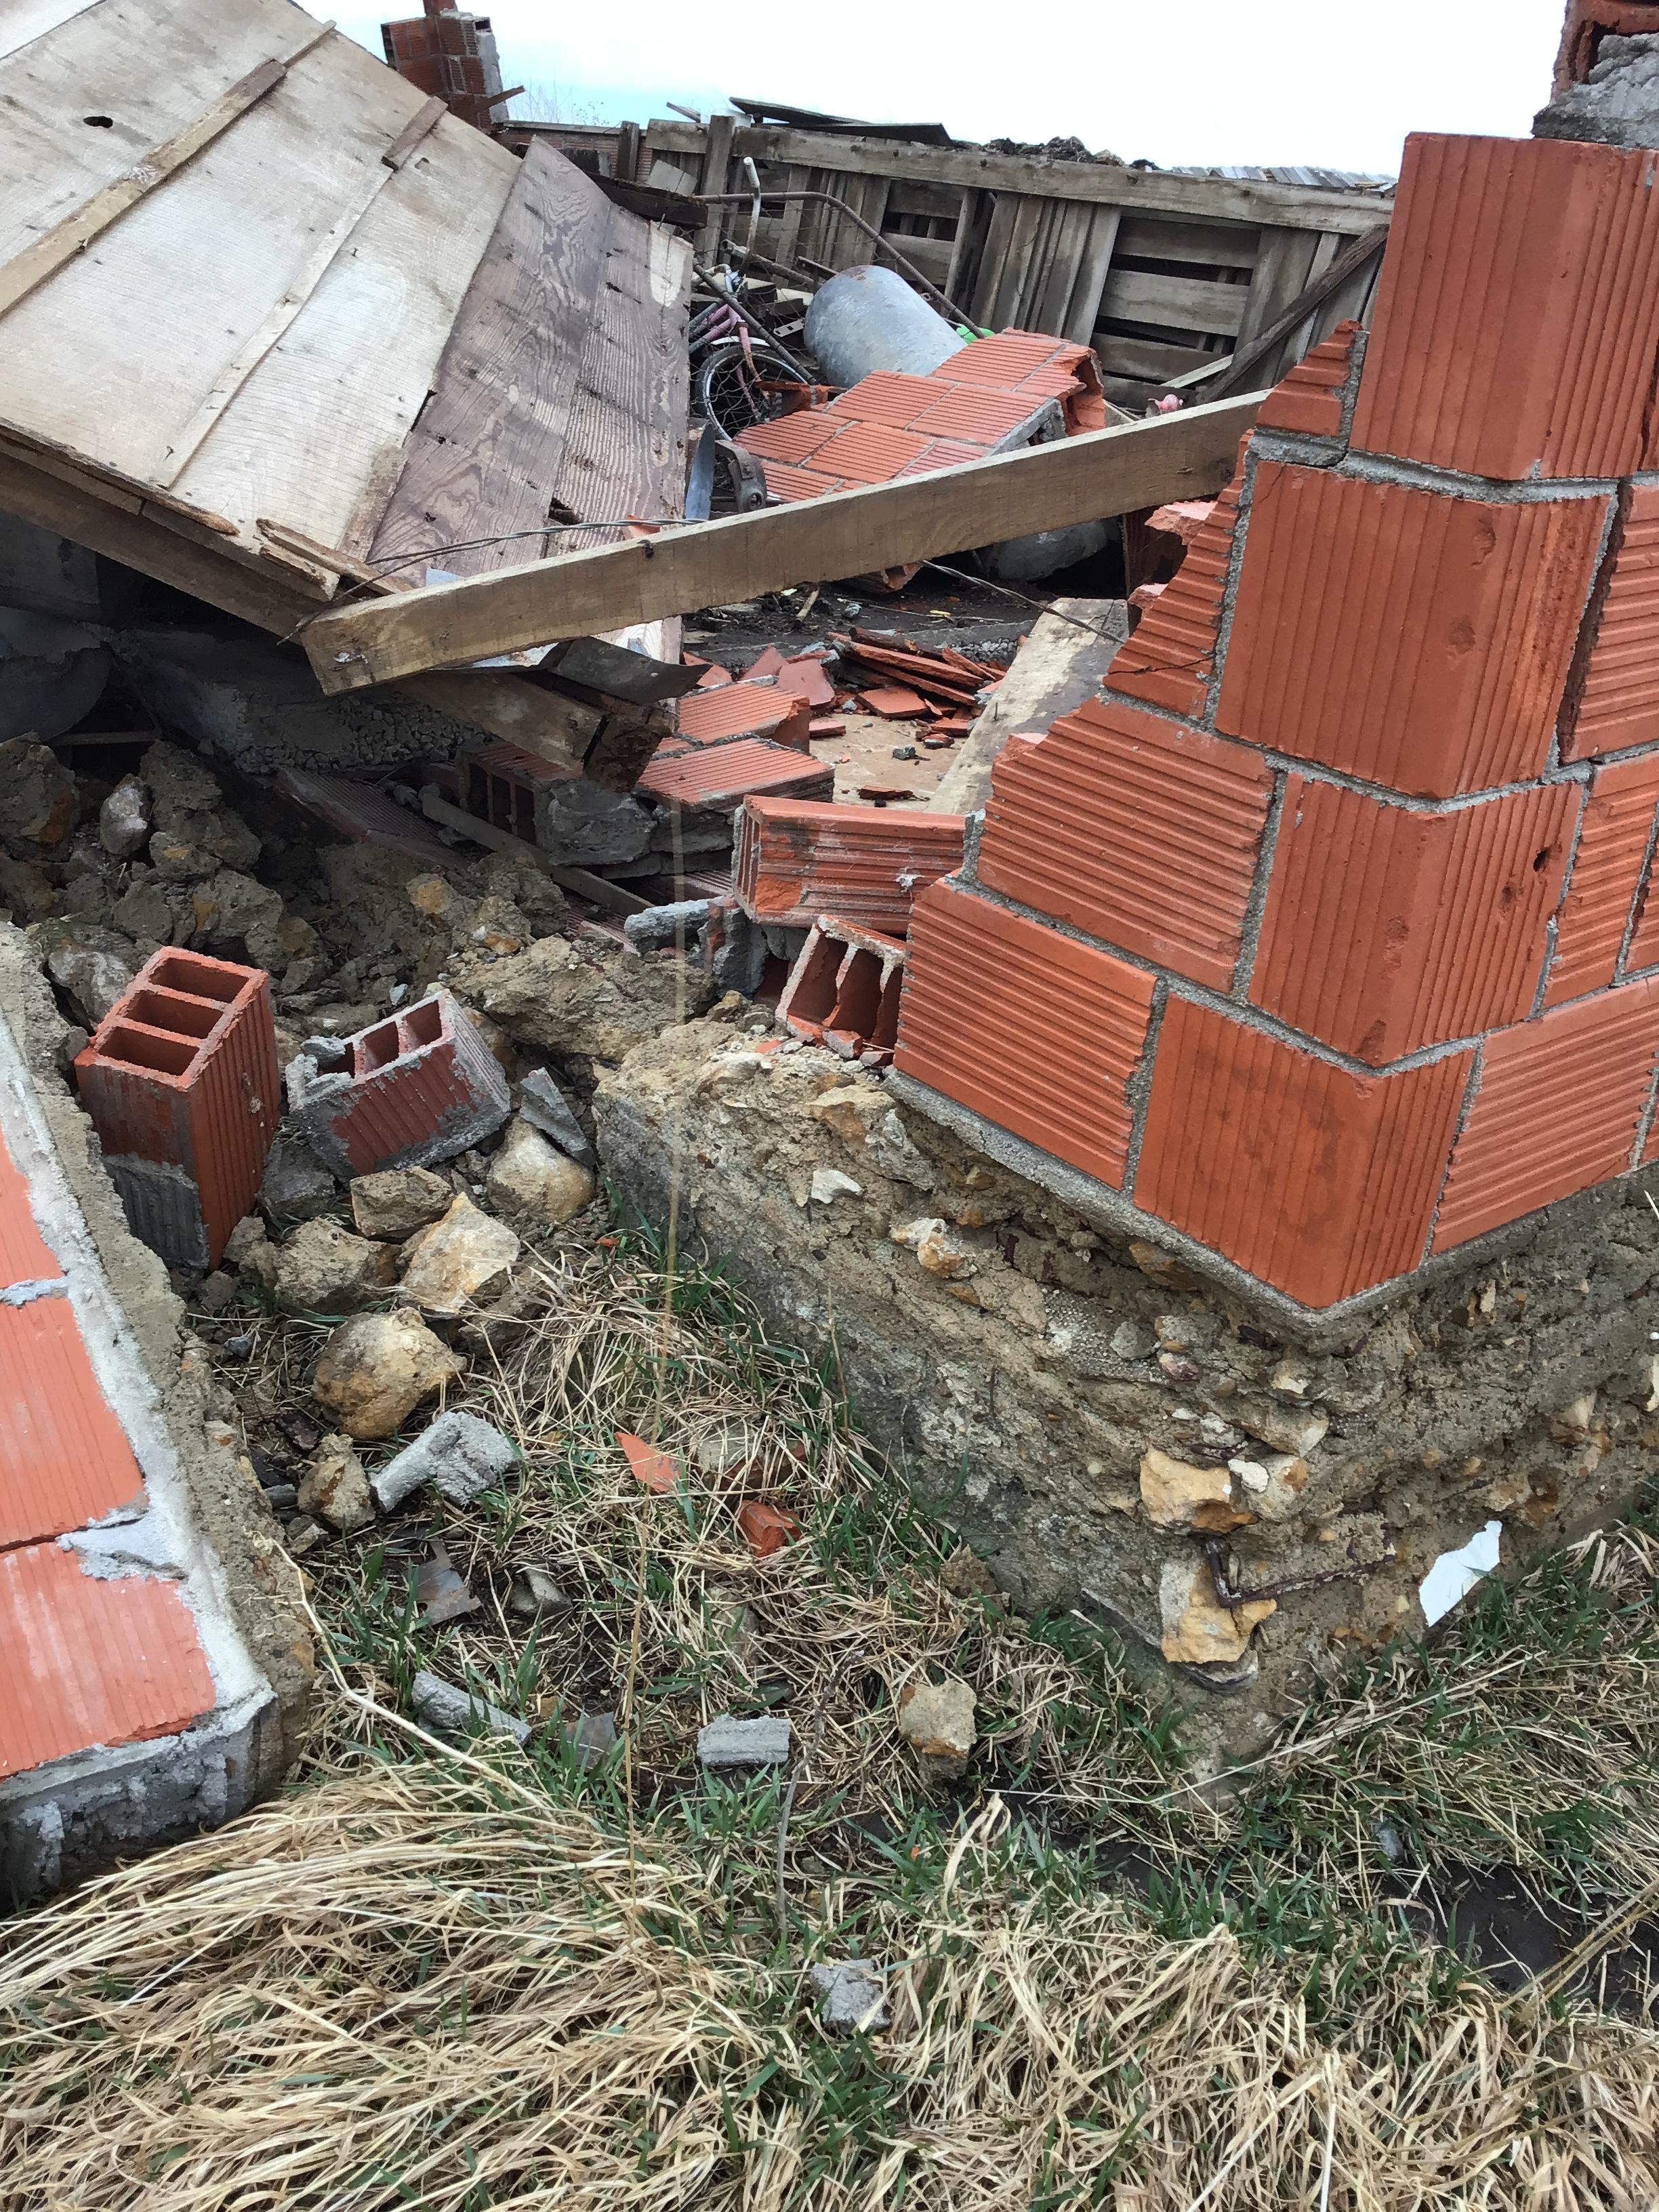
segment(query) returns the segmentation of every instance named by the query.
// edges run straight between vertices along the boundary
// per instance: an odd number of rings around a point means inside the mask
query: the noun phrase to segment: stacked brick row
[[[425,94],[443,99],[453,115],[483,131],[490,130],[503,88],[496,45],[489,18],[460,12],[451,0],[427,0],[423,15],[382,23],[381,29],[386,63]]]
[[[896,1067],[1066,1164],[1304,1307],[1324,1310],[1652,1158],[1659,1018],[1659,890],[1653,858],[1659,790],[1659,156],[1569,143],[1425,137],[1410,141],[1371,332],[1345,327],[1270,395],[1232,483],[1091,703],[1000,759],[975,856],[917,902]]]

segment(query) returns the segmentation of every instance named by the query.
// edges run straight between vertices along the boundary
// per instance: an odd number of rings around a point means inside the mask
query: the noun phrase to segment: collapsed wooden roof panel
[[[684,324],[690,249],[611,203],[556,152],[538,146],[525,164],[289,0],[3,0],[0,13],[0,458],[16,464],[0,496],[40,520],[55,481],[65,486],[63,530],[174,582],[181,577],[156,529],[204,544],[218,559],[186,563],[191,589],[283,629],[337,587],[336,572],[271,539],[266,524],[349,558],[400,558],[545,522],[552,500],[586,514],[681,512],[687,393]],[[91,529],[73,484],[115,517],[142,517],[149,530]],[[464,573],[542,550],[534,538],[457,560]],[[442,470],[433,473],[434,436],[410,435],[426,409],[446,425]],[[254,597],[217,569],[256,567],[276,589]]]

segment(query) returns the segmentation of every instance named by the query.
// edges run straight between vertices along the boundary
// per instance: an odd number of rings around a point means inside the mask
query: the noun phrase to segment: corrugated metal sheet
[[[1565,1007],[1490,1039],[1484,1048],[1480,1084],[1457,1145],[1439,1212],[1432,1248],[1437,1253],[1626,1170],[1651,1085],[1659,1035],[1659,979],[1648,979]]]
[[[1659,325],[1659,155],[1565,141],[1414,136],[1408,139],[1352,430],[1354,447],[1490,477],[1618,477],[1642,465]]]
[[[1561,909],[1545,1004],[1554,1006],[1611,984],[1650,848],[1659,798],[1659,754],[1636,762],[1617,763],[1598,771],[1590,787],[1566,896]]]
[[[915,900],[928,884],[953,871],[961,863],[965,823],[963,817],[896,808],[879,808],[751,798],[738,819],[734,868],[735,895],[750,917],[781,926],[809,927],[825,913],[855,925],[902,937],[907,932]]]
[[[212,1680],[189,1608],[175,1583],[158,1577],[93,1577],[73,1554],[44,1543],[0,1555],[0,1676],[10,1687],[0,1702],[0,1777],[21,1773],[94,1746],[118,1746],[175,1733],[211,1711],[216,1701]]]
[[[1522,504],[1487,503],[1337,477],[1327,471],[1264,463],[1258,467],[1217,714],[1220,729],[1407,793],[1441,798],[1532,778],[1543,769],[1607,512],[1600,498]]]
[[[1249,998],[1292,1027],[1372,1065],[1389,1063],[1420,1048],[1524,1019],[1531,1010],[1579,802],[1576,790],[1557,786],[1521,793],[1443,815],[1412,811],[1336,786],[1289,777]]]
[[[1143,614],[1135,629],[1113,658],[1106,679],[1110,688],[1176,713],[1198,717],[1203,714],[1212,677],[1227,574],[1231,562],[1243,474],[1241,447],[1240,468],[1194,535],[1175,576]]]
[[[1563,719],[1563,757],[1575,761],[1659,739],[1659,486],[1633,487],[1599,605],[1588,620]]]
[[[1218,989],[1230,988],[1274,779],[1267,765],[1252,751],[1109,701],[1087,703],[1036,742],[1016,735],[997,759],[976,866],[982,883],[1037,910]]]
[[[1115,1187],[1122,1182],[1131,1127],[1127,1088],[1144,1049],[1154,979],[1126,963],[945,884],[937,884],[919,900],[913,916],[896,1067],[1071,1164]]]
[[[142,1474],[119,1423],[101,1395],[67,1297],[49,1294],[15,1306],[0,1305],[0,1550],[73,1531],[123,1509],[143,1509]],[[0,1697],[0,1711],[12,1701]]]
[[[1151,1097],[1133,1195],[1136,1202],[1307,1306],[1321,1308],[1409,1271],[1419,1263],[1474,1055],[1461,1053],[1401,1074],[1359,1078],[1208,1008],[1170,998],[1158,1038]]]

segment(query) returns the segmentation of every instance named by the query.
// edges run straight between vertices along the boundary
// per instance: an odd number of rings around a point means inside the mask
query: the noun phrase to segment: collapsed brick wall
[[[387,64],[430,97],[442,98],[456,117],[483,131],[490,129],[503,86],[490,18],[461,13],[447,0],[428,0],[424,15],[382,23],[381,33]]]
[[[1659,776],[1659,155],[1565,142],[1418,137],[1409,142],[1371,333],[1346,327],[1271,395],[1226,495],[1110,671],[1103,696],[1002,755],[979,837],[961,872],[917,900],[895,1068],[912,1099],[1019,1138],[1029,1172],[1071,1174],[1117,1200],[1117,1219],[1305,1314],[1345,1308],[1440,1261],[1471,1262],[1545,1207],[1659,1157],[1653,1094],[1659,1030],[1659,891],[1652,890]]]

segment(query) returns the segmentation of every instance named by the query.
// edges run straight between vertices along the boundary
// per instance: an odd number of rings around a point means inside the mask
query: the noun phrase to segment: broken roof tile
[[[830,799],[834,788],[834,767],[764,739],[740,738],[728,744],[702,747],[674,744],[660,747],[636,787],[641,794],[683,808],[731,806],[750,793],[806,799]]]

